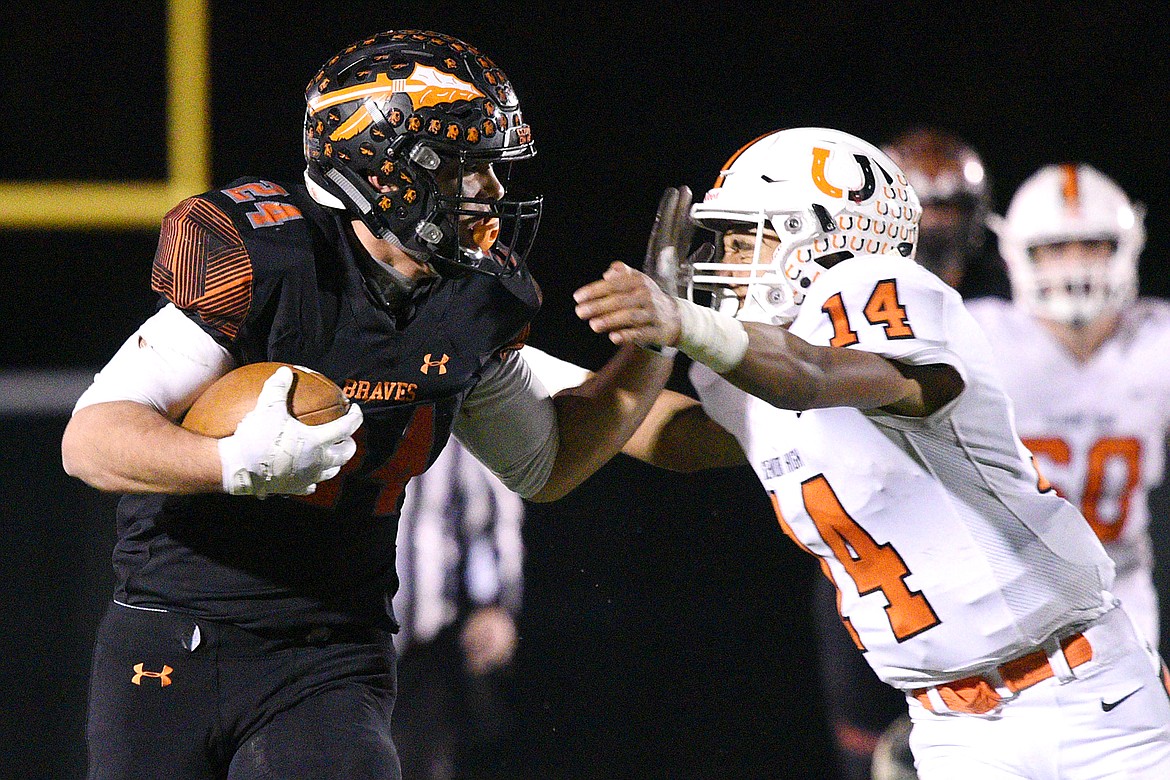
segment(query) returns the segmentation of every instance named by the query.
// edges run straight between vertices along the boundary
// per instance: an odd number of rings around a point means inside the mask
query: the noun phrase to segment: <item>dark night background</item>
[[[569,295],[615,260],[638,262],[662,187],[687,183],[701,196],[726,158],[749,139],[781,126],[829,125],[879,143],[910,124],[938,124],[967,138],[984,156],[1000,211],[1023,178],[1045,163],[1084,159],[1103,170],[1149,208],[1142,292],[1168,297],[1170,134],[1166,130],[1170,9],[1164,2],[1017,5],[938,3],[568,3],[210,2],[213,185],[247,173],[285,181],[300,179],[303,85],[335,50],[373,31],[416,27],[447,32],[475,44],[510,74],[541,153],[517,171],[525,187],[545,194],[545,213],[532,264],[547,301],[530,341],[551,353],[596,369],[611,350],[573,317]],[[815,567],[782,538],[753,477],[737,471],[681,480],[619,458],[567,500],[532,509],[526,530],[527,578],[518,679],[523,714],[515,759],[519,777],[832,778],[807,614]],[[0,417],[3,538],[0,566],[1,777],[70,778],[82,775],[85,683],[94,624],[109,594],[114,501],[64,476],[58,464],[63,415]],[[137,180],[165,178],[164,2],[96,5],[92,3],[7,4],[0,12],[0,103],[8,109],[0,146],[0,180]],[[25,369],[97,369],[154,306],[147,284],[157,231],[0,231],[0,378]],[[1164,511],[1154,526],[1170,537]]]

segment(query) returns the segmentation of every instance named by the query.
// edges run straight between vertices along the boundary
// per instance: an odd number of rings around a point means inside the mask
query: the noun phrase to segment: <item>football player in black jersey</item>
[[[95,648],[87,730],[91,778],[394,778],[400,773],[388,726],[395,695],[391,598],[396,588],[394,543],[404,484],[431,464],[451,433],[517,492],[537,502],[561,497],[613,456],[636,428],[669,376],[670,357],[627,346],[584,385],[551,398],[517,355],[541,295],[525,264],[541,213],[541,199],[506,194],[496,169],[534,155],[532,136],[506,75],[479,50],[447,35],[393,30],[357,42],[330,59],[308,86],[304,138],[307,167],[303,184],[248,177],[182,202],[165,217],[152,275],[160,309],[127,340],[79,401],[62,443],[65,470],[99,489],[125,493],[118,506],[115,597],[102,623]],[[177,425],[200,391],[234,367],[262,360],[309,366],[336,381],[354,402],[346,416],[325,425],[306,426],[287,413],[291,371],[280,369],[266,383],[255,408],[229,437],[213,441]],[[605,275],[635,295],[650,295],[639,275],[617,263]]]

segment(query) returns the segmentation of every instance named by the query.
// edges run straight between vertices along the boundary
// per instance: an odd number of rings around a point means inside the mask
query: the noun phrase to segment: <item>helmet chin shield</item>
[[[1043,167],[1025,181],[1013,197],[1005,218],[990,221],[1008,268],[1015,302],[1033,315],[1079,328],[1098,318],[1120,311],[1136,299],[1138,292],[1138,261],[1145,242],[1144,207],[1131,201],[1118,184],[1087,164],[1064,164]],[[1082,241],[1110,241],[1116,248],[1109,256],[1057,263],[1036,261],[1036,247]]]
[[[536,196],[479,197],[458,192],[469,169],[527,159],[535,154],[531,131],[521,116],[518,100],[505,74],[477,49],[450,36],[423,31],[387,31],[353,44],[328,61],[306,89],[305,144],[306,178],[316,186],[310,190],[326,206],[341,206],[379,237],[399,247],[417,259],[434,263],[441,273],[481,272],[500,276],[516,273],[523,265],[539,224],[543,199]],[[447,179],[454,170],[454,186]]]
[[[771,133],[747,145],[730,160],[702,202],[693,205],[691,215],[698,225],[717,233],[754,228],[755,252],[751,263],[695,263],[686,269],[691,278],[687,289],[713,291],[712,305],[729,306],[728,287],[737,290],[738,317],[785,325],[795,318],[808,290],[825,270],[851,257],[894,254],[912,259],[916,242],[920,210],[917,197],[899,168],[882,152],[867,142],[839,131],[820,128],[799,128]],[[764,233],[769,228],[780,242],[770,257],[761,257]]]

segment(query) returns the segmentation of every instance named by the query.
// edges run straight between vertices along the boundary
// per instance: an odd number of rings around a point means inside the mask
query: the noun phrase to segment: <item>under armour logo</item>
[[[160,680],[161,687],[165,687],[171,684],[171,680],[169,676],[173,671],[173,668],[164,664],[161,672],[145,671],[143,663],[136,663],[133,668],[136,674],[132,677],[131,682],[136,685],[142,685],[141,681],[143,677],[156,678]]]
[[[431,367],[438,367],[437,374],[442,375],[447,373],[446,363],[450,360],[448,354],[443,354],[440,360],[432,360],[432,353],[427,353],[424,357],[423,363],[420,369],[421,373],[428,374]]]

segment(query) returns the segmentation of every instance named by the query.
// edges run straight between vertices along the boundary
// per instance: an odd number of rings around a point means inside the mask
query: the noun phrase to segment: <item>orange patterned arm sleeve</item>
[[[197,313],[201,320],[232,340],[237,336],[251,305],[253,282],[252,263],[238,231],[228,216],[214,205],[200,198],[190,198],[179,204],[165,216],[152,271],[151,288],[183,310]]]

